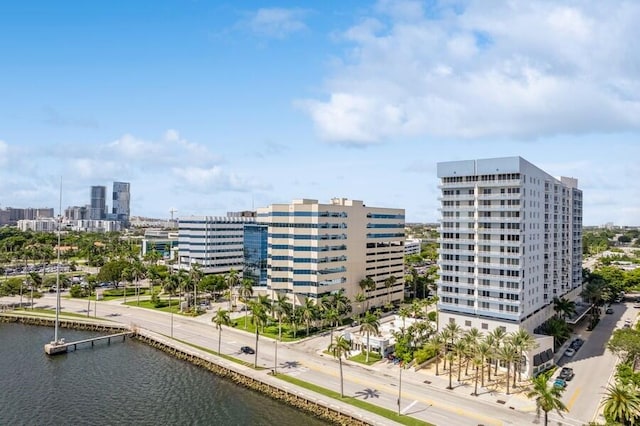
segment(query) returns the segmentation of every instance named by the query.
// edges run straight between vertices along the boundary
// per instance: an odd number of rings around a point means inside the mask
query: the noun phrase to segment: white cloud
[[[228,173],[218,166],[214,166],[209,168],[189,167],[176,167],[172,169],[172,174],[179,179],[181,185],[185,185],[185,188],[193,192],[206,191],[224,191],[245,192],[254,189],[263,189],[267,188],[263,185],[252,182],[234,173]]]
[[[7,163],[8,159],[9,148],[7,143],[5,141],[1,140],[0,141],[0,165],[3,165]]]
[[[250,18],[248,22],[248,26],[255,34],[276,38],[284,38],[293,33],[307,29],[304,19],[309,12],[302,9],[268,8],[260,8]]]
[[[328,82],[326,100],[313,99],[297,102],[311,117],[321,138],[327,141],[365,144],[410,136],[429,136],[463,138],[506,138],[527,139],[560,134],[579,134],[626,131],[640,129],[640,79],[637,73],[640,53],[630,41],[640,38],[640,3],[620,1],[602,2],[493,2],[474,0],[464,6],[442,2],[426,7],[422,3],[381,1],[370,15],[344,31],[342,39],[350,48]]]

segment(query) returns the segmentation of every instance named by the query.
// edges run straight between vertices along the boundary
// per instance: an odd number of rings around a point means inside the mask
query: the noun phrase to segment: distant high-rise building
[[[94,220],[100,220],[106,217],[106,186],[91,186],[91,199],[90,206],[89,219]]]
[[[115,219],[121,221],[126,226],[128,226],[130,217],[130,183],[126,182],[114,182],[113,185],[112,208],[112,214],[114,215]]]

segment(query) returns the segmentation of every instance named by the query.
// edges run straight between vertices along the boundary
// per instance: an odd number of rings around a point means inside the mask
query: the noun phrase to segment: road
[[[470,386],[454,384],[454,390],[445,390],[449,380],[443,375],[437,377],[408,369],[402,373],[402,413],[438,425],[454,426],[481,425],[518,425],[540,423],[535,414],[535,404],[520,395],[509,396],[481,391],[479,397],[470,396],[474,389]],[[339,368],[337,360],[318,352],[318,348],[326,347],[330,341],[328,335],[300,342],[278,344],[278,373],[284,373],[335,391],[339,391]],[[390,364],[378,364],[375,369],[348,362],[343,362],[345,395],[363,399],[396,412],[399,386],[399,368]],[[171,314],[123,305],[117,301],[99,302],[97,307],[99,316],[131,326],[137,326],[167,335],[171,335]],[[173,315],[173,337],[196,345],[217,350],[218,332],[210,321],[210,315],[196,318]],[[242,354],[239,347],[246,345],[255,348],[255,335],[224,327],[222,334],[221,352],[250,362],[254,361],[254,355]],[[275,367],[275,341],[261,336],[258,348],[258,364],[270,370]],[[581,417],[572,418],[585,403],[580,397],[586,393],[581,390],[571,405],[576,408],[563,418],[554,413],[550,413],[550,420],[557,424],[576,426],[585,424]],[[86,302],[62,298],[63,311],[86,312]],[[52,306],[56,303],[54,295],[47,295],[38,301],[38,306]],[[577,374],[571,387],[585,389],[589,383],[581,384],[580,377],[587,378],[588,374]],[[582,354],[587,355],[590,347],[586,343],[573,362],[580,362]]]
[[[622,327],[626,318],[633,319],[637,314],[637,309],[633,308],[632,303],[613,304],[614,314],[604,314],[594,330],[590,332],[584,332],[582,336],[586,341],[573,357],[569,358],[565,356],[559,361],[558,365],[572,367],[575,373],[574,379],[569,382],[562,400],[569,409],[572,416],[586,423],[597,420],[601,400],[608,384],[611,379],[618,361],[616,356],[606,350],[606,345],[613,331]]]

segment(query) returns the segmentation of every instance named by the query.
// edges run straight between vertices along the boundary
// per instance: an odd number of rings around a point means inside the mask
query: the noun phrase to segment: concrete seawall
[[[109,324],[104,322],[64,319],[60,319],[59,327],[83,330],[114,333],[126,331],[132,331],[137,339],[176,358],[187,361],[246,388],[259,392],[273,399],[281,401],[314,416],[338,425],[351,425],[358,426],[371,425],[394,424],[392,421],[380,418],[373,413],[369,420],[367,412],[359,413],[354,406],[353,413],[349,407],[325,398],[310,391],[294,389],[294,386],[267,374],[266,370],[260,371],[231,362],[180,342],[147,330],[133,329],[117,324]],[[13,313],[0,313],[0,322],[17,322],[23,324],[54,327],[56,319]]]

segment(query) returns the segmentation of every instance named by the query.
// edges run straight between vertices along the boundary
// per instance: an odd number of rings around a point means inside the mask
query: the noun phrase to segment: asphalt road
[[[439,425],[453,426],[482,425],[512,425],[535,424],[540,422],[535,413],[535,404],[520,396],[507,396],[485,392],[479,397],[471,396],[473,387],[454,384],[455,390],[445,390],[448,381],[445,375],[437,377],[408,369],[403,371],[401,409],[402,413]],[[278,344],[278,371],[339,392],[339,368],[338,361],[329,356],[319,354],[317,349],[328,346],[329,335],[300,342]],[[575,365],[576,375],[565,395],[571,405],[571,412],[563,418],[551,412],[550,419],[553,423],[573,426],[582,425],[585,421],[580,410],[593,413],[595,408],[586,396],[588,387],[606,385],[606,373],[602,384],[586,372],[591,368],[603,371],[608,370],[613,361],[606,360],[606,367],[599,358],[595,358],[603,344],[597,344],[598,339],[605,341],[605,337],[598,337],[598,327],[572,361]],[[397,411],[399,380],[399,368],[390,364],[383,364],[373,369],[344,362],[343,366],[345,395],[356,397],[392,410]],[[145,328],[169,336],[171,332],[171,314],[122,305],[115,301],[97,303],[98,316],[129,325]],[[217,351],[218,332],[208,317],[188,318],[173,314],[173,337]],[[224,327],[222,334],[221,352],[250,362],[254,361],[254,355],[242,354],[239,347],[247,345],[255,349],[255,335]],[[275,367],[275,341],[260,336],[258,348],[258,365],[270,369]],[[85,313],[87,308],[86,302],[62,298],[63,311]],[[48,295],[38,301],[39,306],[56,304],[54,295]],[[613,321],[614,315],[602,320],[600,327],[605,330],[609,321]],[[498,399],[505,400],[504,404],[497,403]],[[591,359],[596,368],[587,363]]]

